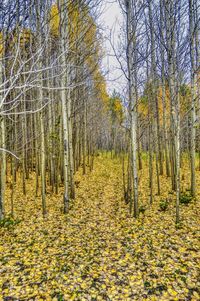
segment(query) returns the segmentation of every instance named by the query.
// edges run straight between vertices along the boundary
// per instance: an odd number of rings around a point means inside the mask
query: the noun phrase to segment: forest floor
[[[62,201],[62,193],[55,195],[48,194],[47,202],[48,214],[44,220],[41,213],[41,198],[34,198],[34,190],[33,179],[28,180],[26,197],[21,193],[21,188],[17,189],[15,196],[15,216],[19,219],[19,223],[6,227],[0,227],[0,300],[78,300],[82,301],[87,300],[120,300],[124,301],[139,300],[200,300],[199,255],[199,233],[200,191],[198,191],[198,201],[193,201],[187,205],[181,205],[181,212],[182,222],[177,229],[175,222],[174,193],[168,194],[170,190],[170,180],[163,176],[161,178],[161,196],[156,196],[152,206],[149,205],[148,172],[148,168],[145,163],[140,175],[140,200],[147,208],[136,221],[129,213],[129,206],[125,204],[122,198],[122,172],[119,160],[100,156],[96,158],[94,171],[83,177],[80,171],[76,176],[76,181],[78,185],[76,199],[71,206],[70,212],[66,215],[61,213]],[[159,210],[159,200],[170,196],[171,200],[169,206],[165,212]],[[183,188],[187,189],[189,182],[188,169],[184,169],[185,177]],[[9,195],[11,191],[7,190],[7,210],[9,207]],[[200,172],[198,172],[197,187],[200,187]]]

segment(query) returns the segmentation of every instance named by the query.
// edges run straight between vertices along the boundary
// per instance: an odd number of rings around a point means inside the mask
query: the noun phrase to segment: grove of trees
[[[43,300],[52,301],[168,301],[200,301],[199,259],[200,131],[200,0],[0,0],[0,301]],[[117,6],[119,18],[111,29],[107,27],[105,7],[111,9],[111,16]]]
[[[94,21],[95,17],[98,13],[98,1],[59,1],[55,3],[51,1],[1,1],[0,40],[0,58],[0,85],[1,145],[1,168],[0,219],[5,216],[4,201],[6,182],[6,177],[11,177],[12,195],[13,200],[19,170],[23,181],[23,192],[26,196],[26,181],[31,173],[35,172],[35,191],[36,195],[41,191],[43,215],[48,211],[45,198],[46,185],[50,185],[53,192],[58,193],[59,184],[64,183],[63,208],[64,212],[68,212],[69,200],[75,198],[74,174],[81,165],[85,175],[87,164],[92,171],[95,150],[103,145],[109,147],[111,132],[107,131],[109,127],[110,114],[109,97],[106,90],[106,84],[101,69],[102,50],[101,45],[102,37]],[[12,215],[14,210],[12,205]]]
[[[103,50],[101,46],[102,36],[94,19],[100,14],[100,1],[72,1],[60,0],[55,3],[50,1],[17,1],[1,1],[0,38],[0,81],[1,165],[0,218],[5,216],[4,199],[7,179],[9,176],[12,189],[11,205],[13,201],[16,183],[19,172],[23,180],[23,193],[26,194],[26,182],[31,172],[35,173],[35,191],[36,195],[41,191],[43,214],[48,212],[45,197],[46,185],[50,185],[53,192],[58,193],[59,183],[64,183],[63,208],[64,212],[68,212],[69,200],[75,198],[74,174],[81,166],[85,175],[87,164],[92,171],[95,151],[99,149],[112,150],[118,153],[128,154],[127,180],[124,180],[124,192],[126,201],[130,203],[130,209],[137,218],[139,211],[138,182],[138,169],[142,168],[141,152],[147,152],[149,159],[149,184],[150,204],[154,200],[153,185],[160,195],[160,177],[164,174],[171,179],[172,190],[176,191],[176,223],[180,221],[179,205],[181,182],[180,173],[182,154],[188,152],[190,156],[191,176],[191,196],[196,197],[196,176],[195,158],[200,146],[199,129],[200,100],[199,95],[199,8],[197,0],[179,1],[161,0],[156,2],[148,0],[144,1],[131,0],[119,1],[124,18],[121,38],[116,55],[127,82],[126,89],[109,97],[106,88],[106,84],[101,65]],[[152,180],[155,172],[157,179],[156,183]]]
[[[196,197],[196,155],[199,151],[199,114],[200,110],[199,77],[199,8],[198,1],[149,1],[126,0],[128,1],[119,1],[124,16],[125,22],[121,39],[119,52],[115,51],[118,60],[127,82],[129,133],[130,141],[128,150],[129,158],[128,176],[126,194],[130,203],[134,200],[134,216],[137,217],[139,212],[138,195],[138,169],[142,168],[141,154],[143,150],[148,152],[149,162],[149,174],[150,204],[154,201],[153,185],[156,185],[156,193],[160,196],[160,177],[164,174],[171,179],[172,191],[176,191],[176,224],[180,221],[179,205],[180,201],[181,181],[180,173],[183,153],[189,153],[189,158],[191,175],[190,186],[191,196]],[[157,180],[154,184],[153,176],[155,172]]]

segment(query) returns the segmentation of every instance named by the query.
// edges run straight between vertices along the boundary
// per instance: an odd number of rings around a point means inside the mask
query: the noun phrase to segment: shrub
[[[9,228],[14,226],[20,223],[20,220],[18,219],[14,219],[13,217],[9,216],[1,220],[0,221],[0,227],[2,227]]]
[[[168,207],[169,203],[170,202],[166,199],[162,200],[161,200],[159,204],[160,211],[166,211]]]
[[[139,208],[139,213],[144,213],[146,211],[146,207],[143,205],[142,204]]]
[[[184,193],[186,194],[181,194],[180,197],[180,203],[182,204],[186,204],[186,205],[190,203],[193,199],[193,198],[190,194]]]

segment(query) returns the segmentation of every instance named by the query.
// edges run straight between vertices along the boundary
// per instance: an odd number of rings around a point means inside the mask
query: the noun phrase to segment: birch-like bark
[[[196,194],[196,183],[195,164],[195,159],[196,143],[195,138],[196,140],[195,120],[196,122],[195,101],[195,46],[194,25],[194,14],[193,9],[194,11],[194,5],[193,0],[189,0],[189,23],[190,43],[190,51],[191,71],[191,138],[190,142],[191,146],[190,154],[191,162],[191,193],[194,198]]]
[[[168,69],[169,83],[169,87],[171,107],[171,135],[172,139],[171,152],[172,169],[171,167],[172,175],[172,188],[176,190],[176,223],[179,223],[180,219],[179,207],[180,197],[180,111],[179,88],[179,80],[176,67],[175,66],[175,27],[176,17],[175,4],[169,0],[165,0],[165,5],[166,27],[167,33],[166,35],[167,41]]]
[[[176,188],[176,155],[175,144],[176,132],[175,134],[176,129],[175,128],[176,118],[175,97],[176,99],[175,90],[175,72],[174,68],[175,60],[175,26],[174,22],[175,18],[173,8],[174,10],[172,1],[168,0],[162,2],[164,2],[165,13],[166,23],[166,38],[167,48],[168,70],[169,83],[170,105],[170,117],[171,139],[171,171],[172,189],[175,190]]]
[[[138,181],[137,158],[137,124],[136,105],[137,105],[136,101],[136,97],[135,93],[133,68],[136,68],[136,65],[134,65],[134,48],[135,50],[134,44],[136,44],[135,27],[133,24],[134,23],[134,19],[132,5],[132,0],[126,0],[125,4],[126,6],[126,11],[127,17],[126,21],[127,31],[127,64],[128,70],[129,100],[129,104],[131,127],[131,159],[133,178],[134,200],[134,217],[138,217]]]
[[[180,148],[180,96],[178,92],[177,96],[176,111],[176,133],[175,140],[176,158],[176,223],[179,223],[180,221],[180,199],[180,160],[180,153],[181,155]],[[179,89],[179,84],[177,88]],[[178,75],[177,76],[178,78]]]
[[[65,89],[61,90],[61,100],[62,114],[63,136],[63,162],[64,184],[64,194],[63,198],[64,206],[64,213],[67,213],[69,206],[69,177],[68,179],[69,171],[69,154],[68,152],[69,148],[68,131],[69,131],[68,127],[68,123],[67,100],[67,93]],[[60,56],[61,60],[61,65],[67,66],[66,65],[67,62],[66,57],[66,51],[68,48],[68,29],[67,31],[68,21],[67,2],[67,0],[59,1],[60,25],[60,38],[61,48],[60,46],[61,54]],[[67,76],[66,72],[62,73],[61,80],[61,86],[66,88],[67,84]]]
[[[3,151],[1,151],[0,154],[0,169],[1,167],[0,174],[0,220],[4,218],[5,212],[5,196],[6,176],[6,153]],[[5,117],[4,117],[0,115],[0,146],[2,149],[6,149],[5,136]],[[3,50],[4,45],[3,41],[3,37],[2,35],[2,40],[0,40],[2,49],[0,51],[0,85],[3,84],[3,58],[4,48]],[[3,96],[3,94],[0,90],[0,103],[1,103]]]
[[[74,158],[73,145],[72,136],[73,138],[72,127],[72,120],[71,103],[71,97],[70,93],[71,91],[69,89],[68,96],[67,108],[68,114],[68,124],[69,138],[68,136],[69,142],[69,154],[70,172],[70,198],[73,199],[75,198],[75,193],[74,176]]]
[[[1,169],[0,174],[1,179],[0,180],[0,220],[4,218],[5,214],[5,198],[6,180],[6,154],[3,150],[0,154],[1,156],[1,160],[0,165]],[[0,144],[2,149],[6,149],[5,134],[5,117],[1,116],[3,117],[0,116]]]
[[[83,99],[83,108],[84,106],[83,111],[83,175],[87,174],[86,173],[86,151],[87,143],[86,145],[87,141],[87,122],[86,101],[85,96]]]
[[[46,161],[45,144],[45,140],[44,119],[44,110],[41,110],[39,114],[40,120],[40,135],[41,133],[40,142],[40,157],[41,163],[40,161],[41,167],[41,186],[42,204],[42,208],[43,216],[45,216],[47,212],[46,207]],[[40,18],[41,13],[41,7],[40,2],[41,1],[37,0],[36,6],[37,14],[37,24],[38,44],[41,49],[42,47],[42,30],[43,30]],[[42,105],[44,96],[43,95],[43,88],[42,90],[43,82],[43,75],[41,71],[38,76],[39,78],[38,96],[39,104]],[[43,63],[42,58],[40,53],[40,56],[38,60],[38,66],[39,70],[43,70]]]
[[[165,55],[164,42],[165,44],[164,37],[164,29],[163,10],[163,0],[160,0],[160,20],[161,34],[160,38],[161,38],[160,46],[161,60],[161,72],[162,92],[162,96],[163,116],[163,125],[164,145],[165,154],[166,174],[168,178],[170,175],[169,153],[168,140],[167,126],[166,111],[166,90],[165,71]]]
[[[152,13],[151,0],[149,3],[149,16],[151,43],[151,80],[152,96],[153,104],[152,108],[154,112],[156,123],[154,122],[152,126],[155,133],[155,137],[156,143],[155,142],[156,160],[156,167],[157,183],[157,187],[158,195],[160,195],[160,188],[159,169],[158,162],[159,160],[160,170],[160,174],[163,174],[163,168],[161,154],[161,150],[159,132],[160,132],[159,119],[158,103],[157,92],[157,83],[155,53],[155,44],[154,33],[153,20]]]
[[[195,25],[194,23],[195,29],[195,51],[196,55],[195,76],[195,82],[196,90],[197,104],[198,110],[196,115],[198,123],[199,126],[200,124],[200,31],[199,18],[200,6],[198,5],[198,1],[194,1]],[[199,136],[198,143],[198,152],[199,164],[198,168],[200,172],[200,138]]]

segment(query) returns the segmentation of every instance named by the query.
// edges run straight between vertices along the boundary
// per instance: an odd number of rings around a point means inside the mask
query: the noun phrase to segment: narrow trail
[[[122,199],[121,174],[121,168],[118,160],[111,160],[105,157],[101,157],[96,160],[94,172],[83,177],[80,172],[76,177],[77,192],[76,199],[71,206],[70,212],[65,216],[60,212],[62,204],[61,197],[49,195],[48,202],[49,214],[45,220],[37,212],[41,208],[40,199],[32,199],[30,194],[25,201],[19,198],[17,213],[22,217],[21,223],[11,230],[0,229],[2,240],[0,244],[0,288],[0,300],[90,300],[121,301],[142,300],[199,300],[195,296],[198,286],[198,235],[191,226],[194,221],[187,221],[184,229],[176,230],[171,222],[172,216],[167,214],[159,217],[156,205],[150,209],[136,221],[128,214],[128,208]],[[190,222],[190,232],[186,226]],[[34,189],[30,184],[29,190]],[[192,211],[193,207],[186,210]],[[31,210],[31,216],[27,215]],[[192,216],[191,211],[188,216]]]

